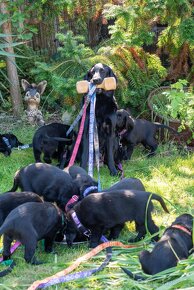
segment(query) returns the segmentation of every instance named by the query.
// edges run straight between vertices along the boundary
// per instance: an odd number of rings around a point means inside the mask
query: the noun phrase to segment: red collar
[[[192,235],[191,231],[189,231],[186,227],[176,224],[178,225],[172,225],[171,228],[175,228],[179,229],[183,231],[191,236]]]
[[[77,202],[79,198],[79,196],[77,195],[73,195],[69,201],[67,203],[65,207],[65,212],[67,213],[70,209],[69,210],[69,205],[71,205],[73,203]]]

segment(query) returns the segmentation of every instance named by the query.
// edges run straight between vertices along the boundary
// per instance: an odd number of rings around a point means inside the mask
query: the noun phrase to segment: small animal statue
[[[25,92],[25,95],[24,100],[27,104],[27,109],[25,110],[27,117],[29,123],[33,125],[37,125],[41,126],[45,124],[42,113],[38,108],[40,103],[40,97],[43,93],[46,87],[47,83],[47,81],[46,80],[42,81],[37,85],[33,83],[31,84],[27,81],[24,79],[22,79],[21,82],[22,87]]]

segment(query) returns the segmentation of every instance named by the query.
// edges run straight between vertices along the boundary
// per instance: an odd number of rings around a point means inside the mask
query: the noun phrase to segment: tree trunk
[[[23,109],[23,106],[21,96],[21,92],[19,82],[18,74],[16,65],[16,61],[14,56],[7,56],[6,58],[7,72],[10,84],[10,92],[13,110],[13,114],[16,116],[20,116]],[[12,46],[11,45],[13,42],[11,34],[12,34],[11,27],[11,22],[9,18],[9,14],[6,1],[0,3],[0,12],[5,15],[6,15],[7,21],[2,24],[3,33],[8,35],[4,37],[6,43],[10,44],[10,46],[4,50],[9,53],[14,54],[14,50]]]

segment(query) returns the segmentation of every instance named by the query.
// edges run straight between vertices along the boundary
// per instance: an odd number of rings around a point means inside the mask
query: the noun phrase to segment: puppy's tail
[[[145,280],[147,278],[145,277],[140,275],[134,274],[129,270],[123,267],[120,268],[131,278],[137,281]]]
[[[18,189],[19,185],[19,180],[20,170],[19,170],[17,171],[16,172],[14,177],[14,181],[13,186],[8,192],[14,192]]]
[[[180,133],[173,128],[164,124],[159,123],[155,122],[154,123],[157,128],[165,128],[171,131],[176,134],[178,134]]]
[[[154,200],[152,199],[159,201],[161,205],[165,212],[169,213],[169,210],[168,210],[166,205],[164,201],[161,196],[158,195],[154,193],[152,193],[151,199]]]

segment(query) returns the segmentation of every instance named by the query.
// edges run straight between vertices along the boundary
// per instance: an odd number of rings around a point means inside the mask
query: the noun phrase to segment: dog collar
[[[98,187],[96,186],[91,186],[87,188],[86,188],[84,192],[83,193],[83,197],[85,198],[90,192],[94,190],[98,190]]]
[[[78,201],[79,197],[78,195],[73,195],[69,201],[67,203],[65,207],[65,211],[68,212],[70,210],[69,206],[74,203]]]
[[[175,228],[183,231],[189,235],[191,236],[192,235],[191,231],[189,231],[186,227],[176,224],[178,225],[172,225],[171,228]]]
[[[8,148],[11,148],[11,145],[8,139],[9,138],[3,137],[2,138],[4,142]]]
[[[76,212],[73,210],[71,210],[70,215],[78,230],[83,234],[88,237],[92,234],[91,233],[90,230],[86,229],[81,223],[78,217],[77,216]]]

